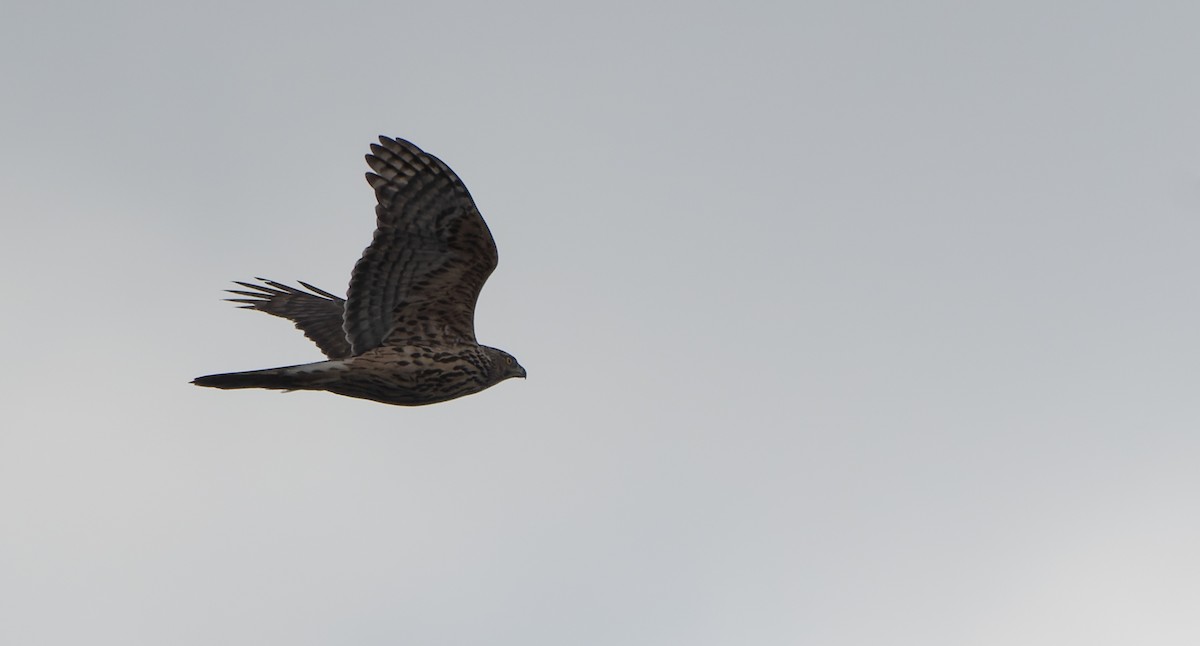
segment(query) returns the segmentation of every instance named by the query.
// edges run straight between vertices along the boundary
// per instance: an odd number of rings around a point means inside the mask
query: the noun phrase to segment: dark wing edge
[[[298,281],[308,292],[274,281],[258,277],[263,284],[235,281],[235,283],[252,291],[240,290],[225,290],[242,298],[224,299],[238,304],[242,308],[256,310],[293,321],[296,328],[316,344],[329,359],[343,359],[351,356],[351,346],[343,331],[345,300],[330,293],[312,286],[302,281]]]
[[[494,240],[463,182],[445,163],[404,139],[380,138],[365,158],[372,171],[365,176],[377,197],[377,230],[352,273],[346,305],[345,332],[356,355],[382,344],[393,335],[416,341],[458,340],[474,342],[474,307],[484,283],[497,265],[498,257]]]

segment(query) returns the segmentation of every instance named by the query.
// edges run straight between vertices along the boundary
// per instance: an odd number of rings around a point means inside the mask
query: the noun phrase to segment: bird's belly
[[[379,348],[347,360],[347,369],[339,375],[336,383],[328,384],[326,389],[339,394],[393,404],[413,406],[436,403],[478,392],[486,387],[485,375],[481,367],[473,360],[474,356],[449,348],[420,346]]]

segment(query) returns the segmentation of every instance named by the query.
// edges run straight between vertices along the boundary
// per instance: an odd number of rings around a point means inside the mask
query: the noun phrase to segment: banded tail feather
[[[341,361],[323,361],[309,364],[240,372],[215,374],[198,377],[191,382],[195,385],[223,389],[235,389],[258,388],[281,390],[323,389],[322,385],[328,378],[328,372],[337,370]]]

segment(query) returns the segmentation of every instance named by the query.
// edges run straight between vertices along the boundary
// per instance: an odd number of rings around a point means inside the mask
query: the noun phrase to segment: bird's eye
[[[513,360],[511,357],[507,357],[506,360],[506,361],[508,365],[512,365],[514,361]]]

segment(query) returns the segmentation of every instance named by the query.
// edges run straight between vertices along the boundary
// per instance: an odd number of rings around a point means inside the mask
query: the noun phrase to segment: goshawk
[[[324,390],[342,395],[405,406],[432,404],[479,392],[510,377],[526,377],[526,370],[507,352],[477,343],[474,330],[474,310],[481,288],[498,263],[497,251],[491,233],[463,183],[446,164],[406,140],[381,137],[365,160],[373,171],[366,176],[377,197],[377,225],[373,239],[353,269],[345,300],[301,281],[306,291],[258,277],[262,284],[235,281],[245,290],[229,290],[243,306],[290,320],[329,357],[327,361],[278,368],[203,376],[192,381],[196,385],[228,389]]]

